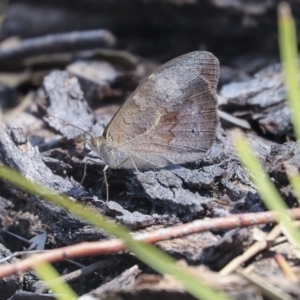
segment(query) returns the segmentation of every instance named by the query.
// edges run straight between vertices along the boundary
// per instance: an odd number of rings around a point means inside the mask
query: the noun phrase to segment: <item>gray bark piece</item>
[[[92,300],[107,299],[105,294],[108,293],[115,293],[116,291],[133,289],[135,287],[136,279],[136,278],[141,272],[137,265],[135,265],[121,274],[117,277],[112,280],[111,281],[104,284],[98,288],[91,292],[78,298],[78,300]]]
[[[109,215],[113,214],[115,215],[115,219],[124,225],[132,229],[138,229],[136,228],[146,227],[155,224],[155,219],[154,217],[149,215],[145,215],[141,213],[136,211],[132,213],[122,207],[121,205],[114,201],[109,201],[106,205],[106,213],[110,212],[109,213]]]
[[[24,275],[11,275],[13,276],[9,276],[2,279],[0,279],[0,283],[1,299],[7,299],[11,296],[18,290],[22,288]],[[0,258],[1,260],[11,255],[13,254],[6,248],[1,244],[0,245]],[[4,264],[9,263],[13,263],[17,261],[17,259],[15,258],[11,258]]]
[[[50,188],[60,193],[65,193],[77,187],[73,183],[53,174],[50,169],[47,168],[43,161],[37,148],[31,146],[24,136],[21,138],[21,128],[13,128],[10,133],[2,127],[0,127],[0,161],[18,172],[27,178],[47,188]]]
[[[205,232],[201,233],[197,233],[180,238],[164,241],[157,243],[158,247],[164,251],[170,254],[177,259],[182,259],[187,260],[188,264],[195,265],[205,264],[208,259],[213,258],[210,254],[206,249],[207,247],[209,251],[209,249],[215,246],[219,239],[214,233],[210,232]]]
[[[108,122],[104,118],[100,124],[98,119],[94,117],[85,99],[77,78],[65,71],[54,71],[44,78],[43,86],[48,104],[47,113],[66,121],[64,122],[54,117],[46,117],[45,121],[51,126],[62,133],[65,137],[72,138],[82,134],[84,130],[89,132],[93,137],[101,135],[104,129],[104,123]],[[63,126],[68,123],[72,124],[82,129],[82,130],[75,128],[72,126]]]
[[[53,295],[53,296],[49,294],[40,294],[24,291],[17,291],[12,297],[7,300],[55,300],[58,298]]]
[[[162,206],[166,208],[171,212],[175,213],[179,215],[183,214],[187,214],[191,217],[199,216],[203,210],[203,205],[209,203],[210,199],[205,197],[200,196],[198,193],[190,191],[181,187],[183,183],[182,181],[180,185],[178,180],[176,186],[172,185],[175,181],[172,177],[176,175],[171,173],[173,171],[162,170],[158,172],[150,171],[143,173],[144,176],[140,175],[138,177],[145,192],[148,198],[154,203],[158,205]],[[160,182],[160,178],[163,178],[163,182],[166,183],[165,179],[171,177],[170,186],[165,186]]]
[[[19,41],[19,43],[8,46],[4,48],[0,49],[0,64],[6,64],[13,61],[15,62],[24,59],[38,55],[44,54],[48,55],[54,53],[71,52],[88,49],[92,49],[105,46],[112,46],[115,42],[115,38],[109,31],[103,30],[93,30],[82,32],[83,31],[58,34],[49,34],[45,36]]]
[[[233,210],[237,201],[240,205],[247,203],[251,207],[252,203],[256,210],[260,210],[263,208],[256,205],[259,198],[255,189],[246,171],[241,165],[236,155],[232,144],[228,137],[220,137],[220,140],[214,144],[202,161],[199,162],[200,165],[198,169],[189,169],[179,166],[157,171],[148,171],[138,175],[142,189],[148,199],[157,205],[165,207],[170,212],[175,214],[185,221],[195,218],[199,218],[207,210],[215,210],[216,215],[226,215]],[[260,159],[264,161],[271,148],[269,144],[262,139],[249,134],[248,138]],[[217,212],[215,208],[218,202],[223,203],[224,197],[228,200],[223,206],[219,205]]]
[[[292,128],[289,109],[287,105],[286,95],[281,68],[277,63],[262,70],[255,75],[253,79],[242,82],[234,82],[224,86],[221,90],[220,94],[226,102],[221,104],[220,108],[226,111],[234,111],[234,115],[241,117],[242,116],[252,123],[258,124],[263,133],[281,136],[291,136]]]
[[[114,83],[118,77],[119,73],[112,65],[105,61],[98,61],[77,61],[68,66],[67,67],[67,71],[77,77],[79,81],[81,88],[85,94],[86,102],[91,103],[99,104],[100,100],[114,96],[114,92],[111,87],[112,83]]]
[[[224,97],[227,97],[228,105],[233,105],[242,107],[245,106],[255,106],[265,108],[282,102],[286,100],[283,84],[283,80],[282,75],[278,73],[275,73],[269,76],[260,76],[251,80],[236,83],[234,82],[224,86],[221,90],[220,94]]]
[[[269,153],[266,157],[265,163],[267,170],[275,184],[279,189],[285,198],[293,203],[297,203],[298,202],[289,181],[287,173],[288,168],[293,167],[299,171],[300,167],[300,149],[298,143],[293,141],[280,145],[273,145]]]
[[[292,134],[292,130],[291,117],[290,110],[286,103],[282,103],[282,104],[276,106],[261,114],[260,113],[253,115],[254,119],[259,121],[260,126],[264,133],[271,133],[281,135],[286,135],[291,136]]]
[[[177,169],[179,170],[174,170],[174,174],[175,174],[179,177],[190,187],[203,188],[207,188],[207,189],[211,188],[215,185],[216,181],[226,175],[225,171],[221,168],[218,166],[208,166],[202,168],[198,170],[191,170],[183,168]]]

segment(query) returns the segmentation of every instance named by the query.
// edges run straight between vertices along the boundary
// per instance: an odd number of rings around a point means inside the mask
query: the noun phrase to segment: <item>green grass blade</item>
[[[297,42],[297,38],[294,20],[293,20],[289,5],[286,3],[281,3],[278,7],[278,11],[279,41],[279,45],[282,65],[283,67],[285,82],[287,93],[287,97],[291,113],[291,117],[294,128],[295,135],[297,140],[300,141],[300,120],[299,116],[300,110],[300,100],[299,77],[299,66],[298,61]]]
[[[76,300],[78,297],[74,292],[69,286],[69,285],[62,281],[56,279],[60,278],[60,274],[50,265],[52,264],[44,263],[38,263],[40,264],[34,266],[34,268],[37,274],[41,279],[45,281],[45,282],[55,295],[58,300]]]

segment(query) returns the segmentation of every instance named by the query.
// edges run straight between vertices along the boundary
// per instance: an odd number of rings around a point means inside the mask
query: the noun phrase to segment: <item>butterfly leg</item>
[[[132,157],[130,155],[130,158],[138,174],[140,174],[140,173]]]
[[[110,201],[109,200],[109,184],[108,184],[106,172],[109,166],[110,165],[105,165],[104,169],[103,170],[104,177],[104,181],[106,188],[106,202]],[[130,156],[129,158],[131,159],[134,166],[137,172],[140,174],[134,161]],[[128,158],[124,160],[117,168],[121,167],[128,159]]]
[[[104,181],[106,188],[106,202],[110,201],[109,200],[109,184],[108,184],[106,172],[109,166],[110,165],[105,165],[104,169],[103,170],[104,177]],[[122,162],[117,168],[118,168],[125,163],[128,159],[128,158]],[[133,162],[135,169],[136,167],[137,172],[139,173],[138,169],[137,169],[136,165],[133,160],[131,161]],[[129,158],[133,159],[131,157]]]
[[[106,201],[110,200],[109,199],[109,186],[108,184],[106,172],[109,166],[107,165],[106,164],[103,170],[104,177],[104,181],[106,188]],[[93,160],[89,159],[87,159],[85,163],[84,172],[84,173],[83,177],[81,181],[81,186],[86,176],[87,165],[88,161],[93,162],[94,162]]]
[[[106,188],[106,202],[108,202],[109,198],[109,186],[108,184],[106,172],[109,166],[107,165],[106,164],[103,170],[104,178],[104,180]]]
[[[88,161],[93,162],[93,160],[89,159],[87,159],[85,163],[84,169],[84,173],[82,179],[80,183],[82,185],[87,174],[87,171],[86,173],[87,169],[87,165]]]

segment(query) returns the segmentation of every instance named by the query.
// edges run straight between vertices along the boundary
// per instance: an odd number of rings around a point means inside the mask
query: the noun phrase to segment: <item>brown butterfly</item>
[[[201,159],[214,142],[218,120],[216,108],[216,88],[219,77],[219,61],[212,53],[201,51],[195,51],[173,59],[160,67],[142,83],[138,87],[118,111],[107,126],[102,137],[90,139],[88,143],[93,151],[97,153],[106,164],[105,171],[107,167],[116,168],[134,168],[138,169],[153,168],[160,168],[174,164],[183,164]]]

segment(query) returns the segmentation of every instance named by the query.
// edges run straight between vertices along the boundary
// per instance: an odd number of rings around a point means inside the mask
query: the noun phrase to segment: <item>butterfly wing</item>
[[[108,144],[114,145],[116,149],[127,153],[130,158],[122,167],[133,168],[133,160],[136,167],[141,168],[162,167],[172,164],[180,164],[198,160],[203,157],[214,141],[217,123],[216,100],[216,88],[219,76],[219,62],[210,52],[197,51],[178,57],[163,65],[139,86],[120,109],[109,124],[104,133],[104,138]]]

